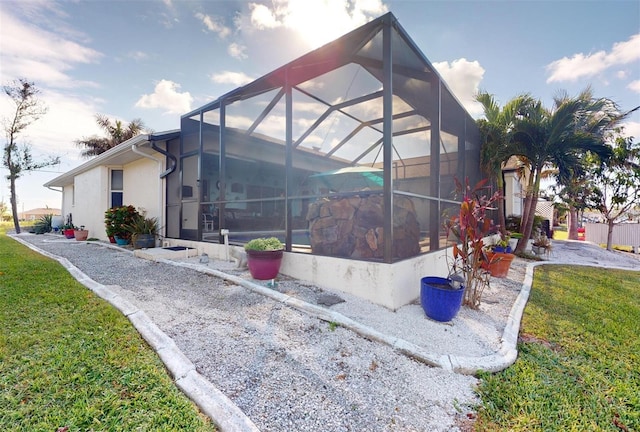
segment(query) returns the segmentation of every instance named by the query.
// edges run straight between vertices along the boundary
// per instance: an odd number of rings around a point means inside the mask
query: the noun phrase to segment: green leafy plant
[[[266,251],[276,250],[280,250],[284,249],[284,246],[280,240],[275,237],[268,238],[259,238],[253,239],[244,245],[245,250]]]
[[[123,239],[130,239],[132,234],[126,228],[126,226],[132,224],[136,218],[140,216],[139,212],[137,211],[135,207],[131,205],[114,207],[105,211],[105,228],[108,236],[116,236]]]
[[[67,230],[69,229],[74,230],[78,228],[73,224],[72,215],[73,214],[69,213],[66,218],[66,221],[64,225],[62,225],[61,229],[63,230]]]
[[[147,218],[144,213],[138,215],[134,217],[130,223],[124,225],[124,229],[129,233],[130,233],[132,238],[134,239],[143,234],[156,235],[158,230],[158,222],[157,218],[153,217]]]
[[[43,216],[35,223],[33,232],[37,234],[41,234],[48,233],[52,231],[52,224],[53,214],[48,214]]]
[[[462,191],[464,195],[458,214],[451,217],[446,223],[448,238],[454,241],[452,248],[454,258],[449,262],[450,266],[449,278],[453,281],[462,283],[465,288],[463,304],[474,309],[479,307],[482,293],[485,288],[489,286],[490,275],[484,268],[483,264],[486,259],[484,251],[484,240],[494,229],[491,222],[486,213],[497,200],[502,198],[498,192],[487,196],[488,188],[486,179],[479,182],[472,188],[466,180],[464,187],[456,178],[457,191]]]

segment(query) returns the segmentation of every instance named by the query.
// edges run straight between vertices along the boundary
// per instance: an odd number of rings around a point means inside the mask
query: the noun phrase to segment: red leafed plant
[[[463,304],[474,309],[478,309],[483,290],[489,285],[490,275],[483,267],[483,262],[486,258],[484,254],[484,240],[495,228],[486,213],[493,209],[492,204],[502,198],[499,191],[489,195],[490,191],[486,184],[486,179],[480,181],[472,188],[466,179],[464,187],[456,178],[457,191],[464,193],[463,199],[458,214],[451,217],[446,223],[448,238],[454,242],[452,249],[453,253],[453,259],[451,264],[449,277],[453,280],[458,280],[464,284],[465,290]]]

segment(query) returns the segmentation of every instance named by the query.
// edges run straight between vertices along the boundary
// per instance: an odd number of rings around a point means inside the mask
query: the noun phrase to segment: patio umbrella
[[[366,188],[371,189],[382,189],[383,183],[383,170],[375,168],[356,166],[358,167],[347,167],[336,170],[310,175],[309,179],[327,187],[332,191],[343,192],[358,191]]]

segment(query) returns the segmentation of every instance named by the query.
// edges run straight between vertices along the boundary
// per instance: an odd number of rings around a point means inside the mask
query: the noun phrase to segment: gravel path
[[[196,366],[197,370],[232,400],[263,431],[451,431],[460,430],[477,399],[472,391],[477,379],[431,367],[413,360],[382,344],[369,341],[346,329],[324,322],[224,280],[181,267],[135,258],[130,252],[48,235],[40,236],[25,234],[21,238],[51,253],[66,258],[95,281],[106,285],[144,311],[178,346]],[[434,353],[480,356],[494,353],[498,349],[506,318],[522,284],[526,261],[515,259],[507,279],[492,279],[491,289],[486,291],[479,311],[463,310],[450,324],[436,323],[426,318],[418,304],[408,305],[394,312],[342,293],[334,293],[346,301],[330,307],[366,325],[417,344]],[[575,256],[575,263],[592,261],[600,265],[610,263],[640,270],[640,261],[635,257],[586,248],[581,244],[563,242],[554,244],[551,262]],[[281,277],[275,289],[313,304],[323,292],[317,287]],[[232,263],[211,260],[208,267],[250,279],[248,272],[236,269]],[[197,264],[197,258],[186,261]]]

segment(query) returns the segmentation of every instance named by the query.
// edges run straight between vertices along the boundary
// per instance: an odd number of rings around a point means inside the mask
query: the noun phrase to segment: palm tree
[[[586,88],[577,96],[572,98],[564,94],[554,99],[554,109],[547,111],[541,105],[516,120],[511,136],[511,142],[516,148],[516,153],[528,160],[530,173],[529,184],[527,188],[521,230],[523,234],[523,240],[519,242],[515,252],[522,252],[532,232],[535,212],[540,189],[540,182],[546,169],[555,166],[559,182],[570,180],[576,174],[576,168],[581,166],[583,156],[587,153],[597,154],[604,161],[611,155],[611,149],[605,142],[605,134],[627,115],[620,112],[615,102],[605,98],[595,99],[590,88]]]
[[[127,140],[142,133],[145,127],[141,119],[133,119],[125,128],[122,121],[118,120],[112,121],[104,115],[100,114],[96,114],[96,123],[107,133],[107,137],[100,137],[96,135],[89,137],[84,137],[74,142],[78,147],[83,148],[81,156],[87,158],[98,155]]]
[[[480,130],[482,139],[481,158],[481,165],[483,170],[488,177],[495,180],[497,190],[504,195],[504,179],[502,173],[503,166],[516,153],[510,139],[510,134],[516,120],[527,113],[537,102],[529,94],[522,94],[512,99],[501,110],[493,95],[485,91],[481,91],[474,97],[483,107],[485,119],[479,119],[477,123]],[[504,200],[500,199],[497,203],[498,209],[498,222],[502,235],[506,233],[506,227],[504,204]]]

